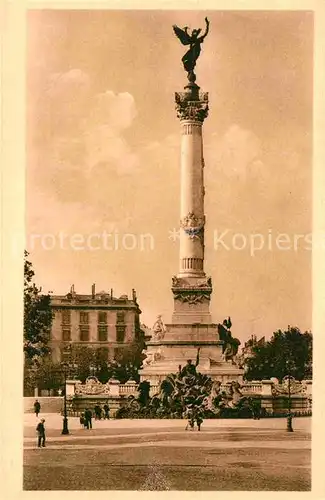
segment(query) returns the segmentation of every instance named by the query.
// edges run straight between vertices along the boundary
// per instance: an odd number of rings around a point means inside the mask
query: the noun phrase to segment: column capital
[[[182,121],[190,120],[203,123],[204,120],[208,115],[209,108],[208,103],[208,93],[206,92],[197,91],[195,94],[192,92],[175,92],[175,98],[177,117]]]

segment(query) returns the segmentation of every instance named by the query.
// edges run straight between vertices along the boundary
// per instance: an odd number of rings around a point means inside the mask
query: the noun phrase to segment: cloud
[[[107,164],[107,175],[114,171],[121,175],[131,173],[138,167],[138,158],[136,152],[132,150],[124,136],[124,131],[133,125],[137,112],[133,96],[127,92],[115,93],[110,90],[96,94],[92,93],[92,82],[89,76],[79,69],[72,69],[65,73],[56,73],[49,76],[46,94],[46,107],[45,120],[37,121],[35,127],[48,130],[48,140],[43,146],[42,162],[47,165],[47,173],[43,174],[41,178],[47,175],[49,181],[61,178],[60,184],[64,186],[64,179],[71,171],[77,168],[76,177],[83,177],[84,182],[96,182],[92,177],[92,170],[99,164]],[[56,194],[60,195],[60,191],[55,190]],[[47,188],[51,184],[47,181]]]
[[[139,163],[137,154],[133,152],[122,134],[124,130],[131,126],[136,115],[136,108],[134,99],[132,95],[128,93],[124,93],[116,94],[110,90],[106,92],[95,96],[89,115],[84,121],[84,131],[83,138],[85,142],[86,150],[86,159],[87,173],[91,175],[91,170],[99,163],[105,163],[116,170],[120,174],[125,174],[133,172],[137,167]]]
[[[160,146],[160,142],[158,141],[153,141],[143,147],[143,151],[153,151],[157,150]]]
[[[111,128],[117,132],[120,132],[131,126],[137,113],[134,99],[132,95],[126,92],[117,94],[109,90],[105,92],[97,95],[93,98],[93,104],[90,110],[89,117],[87,117],[88,124],[92,122],[93,126],[100,125],[104,123],[109,124]]]
[[[73,92],[77,89],[78,91],[86,89],[89,90],[90,86],[90,77],[86,73],[79,69],[72,69],[65,73],[54,73],[50,75],[49,79],[47,92],[52,98],[58,95],[62,96],[64,93],[65,95],[69,92]]]
[[[255,171],[257,166],[261,169],[263,164],[260,158],[261,152],[261,144],[259,139],[252,131],[241,128],[239,125],[233,123],[223,135],[223,136],[207,145],[205,154],[207,162],[211,164],[215,164],[218,170],[223,172],[228,176],[246,177],[249,172],[251,166],[255,164]],[[214,138],[217,135],[213,134]]]
[[[117,230],[121,231],[127,228],[127,219],[122,217],[118,220],[113,213],[111,215],[103,213],[101,219],[98,215],[97,207],[78,201],[70,202],[64,202],[60,201],[54,196],[49,196],[48,193],[36,192],[33,196],[33,202],[28,204],[27,212],[28,228],[28,233],[36,235],[54,234],[55,235],[61,232],[71,235],[80,233],[84,235],[103,230],[110,232]]]
[[[65,73],[52,74],[47,81],[46,91],[42,95],[43,101],[35,104],[36,119],[30,125],[42,133],[42,138],[34,148],[30,147],[28,158],[28,229],[34,232],[59,231],[77,232],[104,228],[108,229],[115,224],[124,224],[133,209],[134,193],[131,174],[139,167],[138,153],[132,149],[124,134],[125,130],[133,126],[137,111],[133,96],[126,92],[118,93],[108,90],[100,93],[94,92],[91,78],[79,69],[73,69]],[[116,182],[123,182],[123,191],[116,191]],[[117,178],[124,175],[123,181]]]

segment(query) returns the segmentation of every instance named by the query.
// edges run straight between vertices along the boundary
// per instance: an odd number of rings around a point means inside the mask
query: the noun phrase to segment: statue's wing
[[[188,45],[191,43],[191,39],[187,33],[183,30],[178,27],[179,26],[174,25],[173,28],[174,31],[176,35],[179,39],[183,45]]]

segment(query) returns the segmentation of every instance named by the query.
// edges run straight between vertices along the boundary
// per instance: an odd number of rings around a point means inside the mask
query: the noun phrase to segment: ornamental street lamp
[[[66,385],[67,375],[67,367],[68,366],[64,365],[64,409],[64,413],[63,424],[62,435],[65,435],[69,434],[68,424],[67,411]]]
[[[291,403],[291,373],[292,365],[290,361],[291,360],[287,360],[286,366],[287,364],[288,380],[288,404],[287,423],[287,429],[286,427],[287,432],[293,432],[292,422]]]
[[[63,368],[64,376],[64,415],[63,422],[62,435],[68,435],[69,433],[68,425],[67,408],[67,402],[66,387],[67,375],[67,371],[69,367],[69,363],[66,362],[62,364]],[[64,350],[64,354],[68,356],[68,360],[70,361],[72,347],[70,343]]]

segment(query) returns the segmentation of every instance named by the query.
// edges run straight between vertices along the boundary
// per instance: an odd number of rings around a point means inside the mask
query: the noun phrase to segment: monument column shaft
[[[204,184],[203,168],[204,164],[203,157],[202,128],[202,122],[194,120],[181,120],[181,127],[181,205],[180,212],[181,218],[180,241],[180,259],[179,276],[186,277],[200,277],[205,276],[204,269]]]

